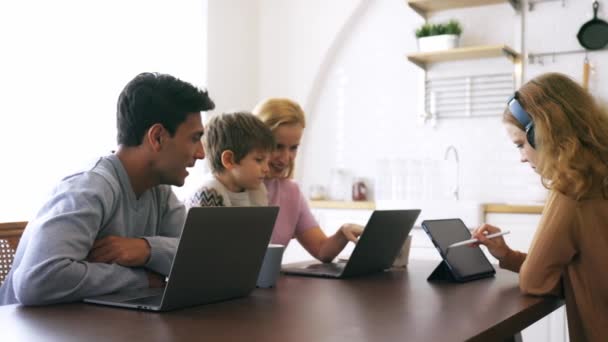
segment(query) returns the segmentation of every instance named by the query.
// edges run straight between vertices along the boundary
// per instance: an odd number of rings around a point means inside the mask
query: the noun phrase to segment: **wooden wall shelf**
[[[427,18],[428,14],[434,12],[457,8],[474,7],[497,4],[504,3],[510,3],[515,10],[520,9],[520,0],[406,0],[409,6],[424,18]]]
[[[521,56],[515,50],[505,45],[493,45],[491,46],[477,46],[465,47],[447,50],[431,52],[424,52],[411,54],[407,56],[408,60],[416,64],[425,70],[428,63],[473,59],[490,58],[504,56],[508,58],[513,62],[517,62]]]

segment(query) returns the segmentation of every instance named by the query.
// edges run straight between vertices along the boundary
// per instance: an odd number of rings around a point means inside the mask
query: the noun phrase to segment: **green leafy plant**
[[[455,20],[450,20],[445,26],[445,34],[449,34],[460,35],[462,32],[462,28],[459,22]]]
[[[446,26],[442,24],[434,24],[436,25],[432,25],[430,31],[430,35],[433,36],[447,34],[445,33],[446,29]]]
[[[417,38],[419,38],[426,37],[431,35],[431,29],[432,25],[428,23],[426,23],[423,25],[415,31],[415,34]]]
[[[447,23],[440,23],[436,24],[426,23],[419,27],[415,32],[416,37],[419,38],[438,35],[449,34],[460,35],[462,32],[462,28],[459,22],[455,20],[451,20]]]

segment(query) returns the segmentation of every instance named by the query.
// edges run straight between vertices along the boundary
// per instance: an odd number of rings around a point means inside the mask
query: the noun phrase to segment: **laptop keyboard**
[[[345,265],[341,263],[340,264],[336,263],[324,263],[322,264],[315,264],[309,265],[306,267],[307,269],[322,270],[332,272],[339,272],[343,271]]]
[[[145,297],[142,298],[138,298],[126,301],[124,303],[134,304],[138,304],[154,306],[160,306],[162,299],[163,295],[157,295],[153,296]]]
[[[118,300],[123,301],[132,300],[140,298],[160,295],[162,296],[164,289],[154,288],[142,288],[138,289],[132,289],[123,291],[113,294]]]

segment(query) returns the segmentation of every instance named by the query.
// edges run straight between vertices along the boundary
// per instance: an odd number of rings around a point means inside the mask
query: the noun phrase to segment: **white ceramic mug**
[[[269,288],[274,287],[278,278],[280,272],[283,254],[285,247],[279,244],[269,244],[257,279],[257,287],[264,288]]]

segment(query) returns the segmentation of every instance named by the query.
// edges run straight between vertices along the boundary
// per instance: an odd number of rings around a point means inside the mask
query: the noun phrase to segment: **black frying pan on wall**
[[[598,1],[594,1],[593,6],[594,14],[594,18],[583,25],[578,32],[577,37],[580,44],[586,49],[593,50],[603,49],[608,43],[608,23],[605,21],[597,18],[597,15],[599,7]]]

